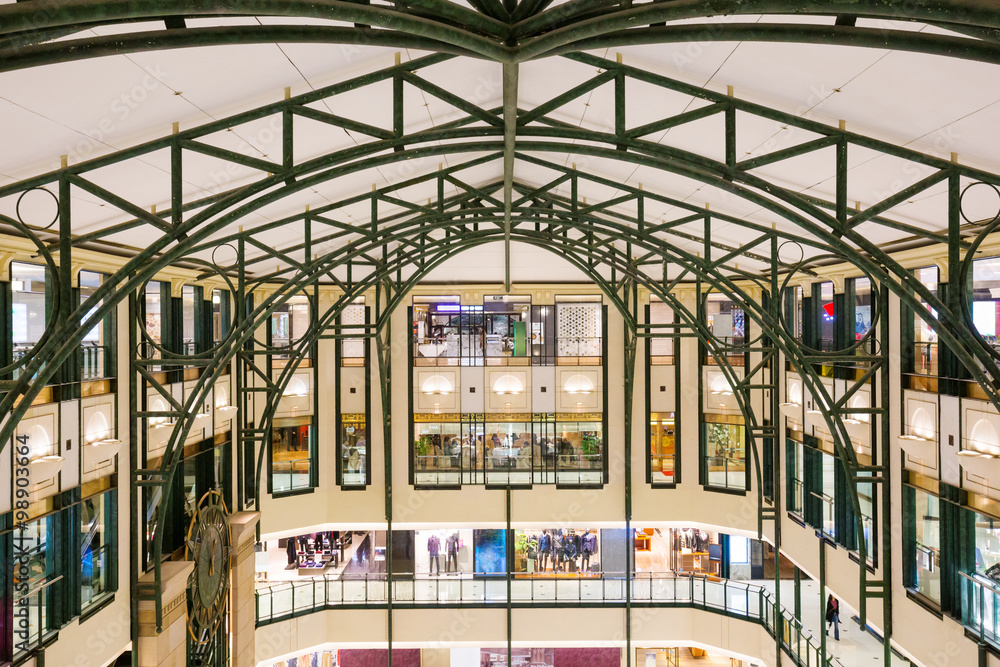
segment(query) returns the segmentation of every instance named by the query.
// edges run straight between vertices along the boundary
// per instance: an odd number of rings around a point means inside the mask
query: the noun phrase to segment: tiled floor
[[[867,632],[863,632],[857,623],[851,619],[857,616],[857,611],[849,607],[841,600],[841,608],[840,641],[835,641],[832,629],[828,639],[827,648],[830,654],[838,658],[845,667],[855,667],[863,665],[879,666],[884,664],[882,642]],[[803,581],[801,587],[803,624],[818,641],[819,634],[825,626],[823,619],[825,615],[825,601],[820,600],[818,581]],[[783,580],[781,593],[782,599],[782,606],[789,610],[794,609],[794,580]],[[909,667],[910,663],[906,660],[894,655],[890,667]],[[760,581],[755,583],[761,584],[774,591],[774,581]]]

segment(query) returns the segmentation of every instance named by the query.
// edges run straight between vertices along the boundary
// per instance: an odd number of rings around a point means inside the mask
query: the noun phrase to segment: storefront
[[[601,576],[601,538],[599,530],[571,528],[567,529],[514,530],[514,577],[541,577],[547,576],[560,577]]]
[[[474,531],[470,529],[439,529],[415,531],[415,576],[472,576],[474,569],[473,554]]]

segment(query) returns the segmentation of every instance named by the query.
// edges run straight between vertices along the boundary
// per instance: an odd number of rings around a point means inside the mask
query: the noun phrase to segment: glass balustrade
[[[780,628],[784,650],[802,666],[822,666],[820,641],[811,635],[791,613],[783,609],[778,612],[772,593],[759,585],[697,576],[679,576],[672,573],[642,572],[627,578],[624,573],[605,572],[602,578],[557,579],[519,575],[511,580],[493,573],[474,573],[472,577],[458,578],[446,576],[427,577],[404,573],[396,574],[392,582],[393,607],[466,604],[475,605],[506,605],[509,597],[511,604],[524,607],[536,603],[599,604],[622,605],[629,596],[632,602],[691,607],[761,623],[772,636]],[[261,626],[320,610],[364,606],[380,607],[386,604],[389,585],[385,574],[367,574],[347,577],[333,575],[300,581],[281,582],[259,587],[255,592],[257,623]],[[841,667],[841,662],[829,656],[826,665]],[[996,628],[995,615],[992,628]]]

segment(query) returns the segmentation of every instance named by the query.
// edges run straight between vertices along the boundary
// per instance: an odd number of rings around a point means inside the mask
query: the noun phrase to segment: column
[[[231,666],[236,667],[252,667],[256,666],[255,651],[255,620],[256,610],[254,590],[256,528],[260,518],[260,512],[239,512],[230,516],[231,550],[231,575],[230,630],[232,637],[232,647]]]
[[[139,600],[138,605],[139,634],[138,647],[138,663],[140,667],[185,667],[187,655],[187,592],[188,578],[194,568],[194,563],[189,561],[173,561],[162,563],[161,570],[162,631],[156,631],[155,604],[153,600]],[[152,587],[155,583],[152,571],[139,578],[140,587]]]

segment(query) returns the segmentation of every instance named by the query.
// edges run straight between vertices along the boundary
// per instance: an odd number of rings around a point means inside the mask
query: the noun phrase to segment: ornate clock
[[[201,653],[216,640],[227,612],[229,599],[231,550],[229,516],[224,500],[218,491],[212,490],[205,494],[200,500],[191,521],[187,537],[185,559],[195,563],[189,580],[188,603],[188,627],[194,653]]]

